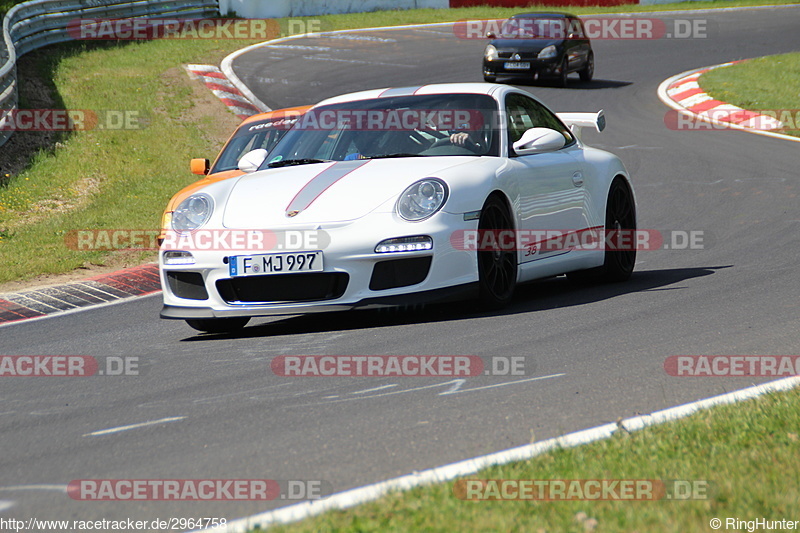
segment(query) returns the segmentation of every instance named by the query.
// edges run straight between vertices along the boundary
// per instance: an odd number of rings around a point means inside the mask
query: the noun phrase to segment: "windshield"
[[[261,168],[317,162],[400,157],[499,155],[499,136],[496,127],[497,105],[494,99],[486,95],[460,94],[409,96],[389,97],[317,107],[305,114],[269,154]]]
[[[566,23],[564,18],[540,18],[520,17],[518,18],[512,18],[506,21],[501,30],[501,38],[522,39],[566,39]]]
[[[281,118],[272,118],[250,123],[240,126],[222,150],[209,174],[225,171],[238,169],[238,162],[241,157],[248,152],[257,149],[264,149],[268,151],[274,147],[296,121],[298,117]]]

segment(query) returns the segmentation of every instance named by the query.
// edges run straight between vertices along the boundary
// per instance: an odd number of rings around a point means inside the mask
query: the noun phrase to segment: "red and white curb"
[[[30,289],[12,293],[0,294],[0,326],[10,323],[38,318],[118,302],[129,298],[149,295],[161,291],[158,264],[151,263],[62,285]]]
[[[743,61],[735,61],[687,71],[672,77],[662,82],[658,88],[658,96],[666,105],[693,119],[709,123],[721,128],[736,129],[783,139],[800,142],[800,138],[779,133],[775,130],[782,130],[785,126],[774,117],[741,108],[716,99],[704,92],[697,81],[704,73],[719,68],[728,67]]]
[[[481,470],[492,466],[527,460],[542,454],[564,448],[570,448],[610,438],[619,430],[630,432],[687,417],[701,410],[751,399],[770,393],[792,389],[800,385],[800,376],[792,376],[787,378],[670,408],[647,415],[638,416],[615,423],[610,423],[539,442],[446,465],[338,493],[321,500],[303,502],[252,516],[227,522],[226,526],[215,529],[220,533],[246,533],[257,526],[263,529],[275,524],[284,524],[301,520],[333,510],[345,509],[377,499],[390,493],[409,490],[416,487],[450,481],[457,478],[476,474]],[[205,530],[195,530],[190,533],[201,533]]]
[[[191,78],[201,80],[233,113],[243,120],[255,114],[262,112],[262,109],[253,104],[250,100],[240,89],[236,87],[218,67],[210,65],[199,65],[194,64],[185,66],[185,69]]]

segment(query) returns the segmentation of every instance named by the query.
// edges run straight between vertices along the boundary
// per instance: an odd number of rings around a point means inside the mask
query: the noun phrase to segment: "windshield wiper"
[[[366,157],[366,159],[373,159],[392,158],[415,157],[427,157],[421,154],[403,153],[394,153],[392,154],[386,154]]]
[[[267,165],[268,168],[275,168],[287,166],[300,165],[322,163],[329,161],[317,159],[303,158],[301,159],[288,159],[276,161],[272,162]]]

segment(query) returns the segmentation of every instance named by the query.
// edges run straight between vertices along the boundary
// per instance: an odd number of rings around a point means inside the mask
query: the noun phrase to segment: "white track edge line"
[[[322,500],[300,503],[228,522],[226,526],[218,531],[229,533],[244,533],[256,525],[263,527],[278,523],[285,524],[314,516],[330,510],[341,510],[374,500],[392,491],[401,491],[429,484],[448,481],[458,477],[473,474],[486,467],[505,464],[510,462],[529,459],[554,449],[575,447],[611,437],[619,429],[633,431],[679,419],[714,406],[730,404],[758,397],[768,393],[788,390],[800,385],[800,375],[786,378],[662,410],[651,414],[626,419],[618,423],[611,423],[530,444],[445,465],[338,493]],[[190,533],[199,533],[203,530],[195,530]]]

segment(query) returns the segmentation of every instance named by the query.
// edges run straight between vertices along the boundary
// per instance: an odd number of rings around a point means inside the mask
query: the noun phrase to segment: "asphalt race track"
[[[575,77],[567,90],[544,84],[526,86],[556,111],[606,111],[608,129],[601,134],[586,131],[585,142],[618,154],[632,173],[639,201],[639,228],[704,232],[704,249],[664,249],[640,253],[635,275],[625,284],[579,288],[558,277],[521,287],[512,305],[501,313],[479,313],[462,304],[407,314],[363,312],[255,320],[240,336],[196,335],[184,322],[159,320],[160,296],[0,327],[0,355],[77,355],[138,357],[141,376],[76,378],[3,378],[0,409],[0,517],[70,519],[204,517],[236,518],[284,505],[288,502],[79,502],[66,497],[65,485],[79,479],[231,479],[322,480],[338,491],[538,440],[746,387],[769,378],[670,377],[662,366],[671,355],[800,355],[800,325],[796,311],[800,293],[796,265],[800,222],[798,144],[736,131],[673,131],[664,126],[668,108],[657,99],[656,88],[662,80],[686,70],[733,60],[800,50],[800,7],[706,13],[654,15],[670,23],[675,18],[708,20],[706,39],[595,40],[596,80],[586,86]],[[452,81],[479,81],[483,41],[458,40],[448,25],[427,28],[352,33],[331,38],[303,38],[248,52],[234,61],[234,70],[263,101],[274,108],[312,103],[336,94],[361,89]],[[350,355],[397,354],[525,357],[525,377],[475,377],[454,385],[451,378],[287,378],[274,375],[268,366],[275,355]],[[153,424],[93,435],[98,431],[149,422]]]

